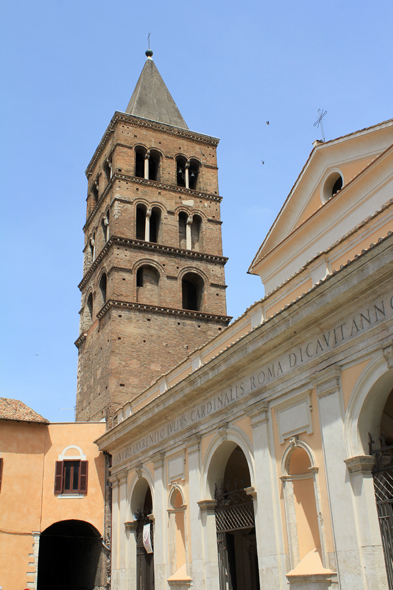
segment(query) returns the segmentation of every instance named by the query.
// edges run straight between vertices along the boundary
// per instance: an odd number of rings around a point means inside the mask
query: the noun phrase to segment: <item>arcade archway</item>
[[[209,480],[215,479],[214,498],[216,502],[215,514],[219,567],[219,578],[220,590],[241,590],[245,588],[252,590],[260,590],[253,501],[250,494],[251,479],[247,460],[241,448],[233,442],[225,441],[216,451],[212,459],[209,471]]]

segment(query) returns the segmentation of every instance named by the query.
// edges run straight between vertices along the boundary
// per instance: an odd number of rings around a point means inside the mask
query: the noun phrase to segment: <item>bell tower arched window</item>
[[[152,149],[148,155],[149,159],[148,170],[148,178],[155,181],[158,180],[159,168],[160,160],[160,156],[159,152],[153,150]]]
[[[176,159],[177,170],[176,173],[177,186],[184,187],[186,186],[185,180],[186,168],[186,159],[181,156]]]
[[[189,169],[189,184],[188,188],[192,189],[196,189],[197,187],[197,183],[199,171],[199,162],[195,160],[191,160],[190,162]]]
[[[102,303],[103,306],[106,302],[107,298],[107,278],[106,274],[103,274],[100,280],[99,287],[101,295]]]
[[[138,147],[136,148],[135,149],[135,176],[140,178],[144,178],[144,163],[146,151],[144,148]]]
[[[193,250],[200,251],[201,247],[200,240],[201,242],[201,230],[202,220],[200,216],[198,215],[194,215],[192,219],[191,232],[191,249]]]
[[[204,284],[203,279],[199,275],[195,273],[190,272],[185,274],[182,280],[182,308],[195,311],[201,311],[203,298]]]
[[[142,205],[143,204],[139,204],[137,205],[136,214],[136,239],[143,240],[145,240],[146,212],[146,206]]]
[[[157,207],[153,207],[150,217],[150,238],[150,242],[158,243],[160,241],[161,217],[161,210]]]
[[[158,271],[153,266],[145,265],[140,267],[137,271],[136,283],[137,289],[137,302],[153,305],[159,305],[159,284],[160,276]]]

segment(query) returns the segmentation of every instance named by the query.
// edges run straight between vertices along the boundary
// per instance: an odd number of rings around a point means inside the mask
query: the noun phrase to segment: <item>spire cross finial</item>
[[[150,49],[150,39],[151,33],[148,33],[147,42],[148,40],[148,49]]]
[[[321,128],[322,138],[323,142],[325,142],[325,139],[323,126],[322,121],[323,118],[327,113],[328,112],[320,109],[318,109],[318,112],[319,116],[317,120],[313,125]]]

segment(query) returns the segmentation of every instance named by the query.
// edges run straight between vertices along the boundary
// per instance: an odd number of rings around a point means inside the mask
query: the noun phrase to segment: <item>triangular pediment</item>
[[[297,179],[267,235],[250,266],[249,272],[255,272],[255,267],[261,262],[263,258],[275,248],[326,204],[330,199],[340,194],[345,188],[350,183],[378,158],[393,142],[393,119],[380,124],[325,143],[316,141],[309,157]],[[334,193],[340,183],[340,175],[342,180],[342,189]]]
[[[126,110],[126,113],[139,117],[181,128],[189,129],[183,118],[177,106],[165,84],[153,60],[148,56]]]

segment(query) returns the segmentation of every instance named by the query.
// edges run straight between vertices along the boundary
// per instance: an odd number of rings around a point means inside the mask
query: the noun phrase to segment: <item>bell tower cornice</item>
[[[220,203],[223,200],[221,196],[209,193],[177,186],[167,183],[140,178],[130,175],[114,173],[110,181],[103,192],[93,210],[87,219],[85,224],[82,229],[86,231],[89,227],[95,217],[106,197],[115,184],[116,180],[123,180],[127,182],[139,185],[150,186],[154,187],[158,190],[168,191],[180,194],[194,198],[194,199],[201,198],[214,202]],[[205,165],[205,167],[213,168],[214,167]]]
[[[175,127],[166,124],[160,123],[118,111],[116,111],[113,116],[85,171],[86,176],[89,177],[92,173],[95,165],[106,145],[109,139],[114,132],[117,124],[123,122],[132,127],[142,127],[174,136],[187,139],[189,141],[201,144],[217,147],[219,142],[218,138],[188,130]]]

